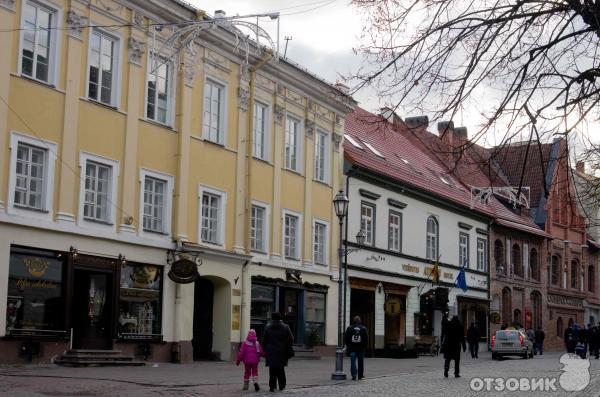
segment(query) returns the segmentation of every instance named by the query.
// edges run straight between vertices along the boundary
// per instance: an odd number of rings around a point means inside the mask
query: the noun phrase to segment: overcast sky
[[[223,9],[228,16],[264,13],[277,11],[281,12],[280,23],[280,53],[285,51],[285,37],[291,37],[287,51],[287,57],[305,67],[319,76],[332,83],[340,80],[339,75],[348,75],[360,66],[360,57],[353,54],[353,49],[357,44],[362,25],[360,17],[354,9],[349,6],[349,0],[245,0],[187,0],[212,16],[217,9]],[[353,97],[369,110],[374,111],[379,105],[372,95],[359,93]],[[259,25],[268,30],[275,41],[277,25],[275,21],[263,20]]]

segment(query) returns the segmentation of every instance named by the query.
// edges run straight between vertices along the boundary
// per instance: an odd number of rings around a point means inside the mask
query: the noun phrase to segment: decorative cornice
[[[145,43],[130,36],[128,44],[129,62],[141,66],[141,62],[142,56],[145,52]]]
[[[88,18],[84,16],[79,14],[75,10],[69,9],[67,16],[67,20],[68,34],[72,37],[80,40],[82,39],[83,27],[87,24]]]
[[[334,142],[334,150],[337,152],[339,152],[341,147],[342,135],[340,134],[334,133],[332,136],[333,144]]]
[[[486,235],[486,236],[489,235],[488,231],[484,229],[478,228],[476,228],[476,232],[477,234]]]
[[[249,90],[243,87],[238,87],[238,108],[239,108],[244,111],[247,111],[248,109],[249,100],[250,94]]]
[[[461,229],[467,230],[471,230],[473,227],[472,225],[462,222],[458,222],[458,227]]]
[[[406,208],[407,204],[393,199],[392,198],[388,198],[388,205],[392,206],[390,207],[395,207],[401,209],[402,209]]]
[[[193,85],[196,74],[197,68],[196,58],[193,52],[189,50],[186,50],[184,56],[183,72],[184,76],[184,81],[185,85],[191,88]]]
[[[282,105],[278,104],[275,104],[274,109],[275,121],[277,125],[283,125],[284,117],[285,113],[285,109]]]
[[[359,194],[363,197],[373,200],[376,200],[380,198],[381,196],[381,195],[367,190],[365,189],[359,189]]]
[[[15,0],[0,0],[0,7],[4,8],[10,11],[14,12],[16,8],[15,5]]]

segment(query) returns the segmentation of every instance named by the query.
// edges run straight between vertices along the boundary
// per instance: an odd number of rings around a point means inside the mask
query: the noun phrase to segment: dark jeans
[[[450,364],[451,360],[454,360],[455,361],[454,372],[455,375],[459,375],[460,371],[459,372],[460,360],[460,356],[459,356],[455,358],[447,358],[445,359],[444,370],[446,374],[448,372],[450,368]]]
[[[359,379],[364,377],[364,352],[352,352],[350,353],[351,363],[351,374],[352,378],[356,378],[358,374]],[[358,372],[357,369],[356,362],[358,358]]]
[[[541,356],[543,353],[543,342],[538,342],[534,343],[534,354],[538,354],[538,352]]]
[[[469,343],[469,350],[472,358],[478,358],[479,343]]]
[[[269,369],[269,389],[273,390],[277,389],[277,384],[279,384],[279,390],[283,390],[286,386],[286,382],[285,367],[281,366],[281,367],[277,366],[275,367],[271,366]]]

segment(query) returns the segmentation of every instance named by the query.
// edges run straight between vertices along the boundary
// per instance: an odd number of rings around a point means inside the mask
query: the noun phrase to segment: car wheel
[[[497,360],[498,358],[497,354],[496,353],[492,353],[492,360]]]

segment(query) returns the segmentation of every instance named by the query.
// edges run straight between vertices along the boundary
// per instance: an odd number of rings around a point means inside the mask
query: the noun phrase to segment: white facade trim
[[[86,79],[86,85],[85,89],[86,95],[86,99],[119,109],[121,104],[123,55],[124,49],[122,34],[97,27],[93,27],[88,34],[88,43]],[[90,72],[91,48],[92,35],[96,31],[102,35],[106,36],[115,43],[113,64],[112,93],[110,104],[104,104],[99,98],[98,100],[90,98],[89,94]],[[101,91],[99,91],[99,95],[101,95]]]
[[[228,116],[229,84],[216,76],[206,74],[204,77],[204,83],[202,93],[202,114],[201,135],[203,140],[227,147],[228,137]],[[222,130],[219,133],[221,137],[220,141],[216,142],[210,139],[209,138],[209,132],[204,131],[204,113],[206,97],[205,93],[206,87],[208,82],[222,86],[223,92],[223,96],[219,110],[219,122]]]
[[[311,245],[312,259],[312,263],[317,266],[328,267],[330,263],[330,250],[329,252],[331,246],[330,241],[330,236],[331,232],[330,227],[330,223],[322,218],[317,217],[313,217],[312,224],[312,240]],[[324,263],[318,263],[315,259],[314,241],[316,234],[316,222],[325,226],[324,257]]]
[[[282,253],[281,255],[283,263],[290,264],[293,266],[301,264],[303,253],[302,239],[303,229],[303,216],[301,213],[297,212],[287,209],[282,209],[281,222],[282,226],[281,235],[282,242],[281,249]],[[290,215],[298,218],[298,226],[296,232],[296,258],[287,258],[285,255],[285,219],[286,215]]]
[[[227,192],[209,187],[204,185],[198,185],[198,197],[199,203],[198,208],[199,208],[197,229],[198,233],[198,243],[204,245],[218,249],[225,249],[225,241],[227,202]],[[220,197],[220,202],[218,218],[217,243],[214,243],[202,241],[202,213],[203,207],[202,198],[205,193]]]
[[[270,204],[265,202],[254,199],[250,201],[252,206],[256,206],[265,209],[265,220],[263,230],[263,234],[264,252],[252,251],[253,259],[260,261],[269,261],[270,245],[270,236],[271,214],[271,208]]]
[[[141,168],[139,181],[140,185],[139,204],[140,206],[138,224],[139,235],[145,238],[171,241],[172,229],[172,213],[174,189],[174,177],[168,174],[144,168]],[[163,210],[163,228],[162,232],[146,231],[143,226],[144,208],[144,186],[146,177],[149,177],[163,181],[166,183],[166,187],[164,195]]]

